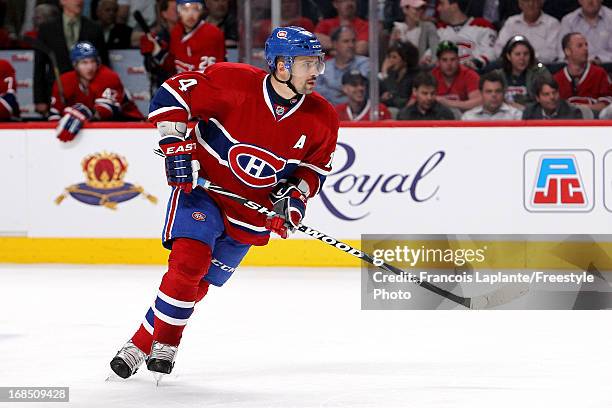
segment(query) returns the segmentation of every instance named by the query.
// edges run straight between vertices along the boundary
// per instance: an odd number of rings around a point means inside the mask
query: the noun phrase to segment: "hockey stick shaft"
[[[422,281],[393,266],[383,262],[375,262],[374,257],[346,243],[332,237],[306,225],[301,224],[296,228],[301,232],[314,238],[330,246],[345,252],[370,264],[392,273],[404,276],[413,283],[467,308],[471,308],[471,299],[456,295],[446,290],[425,281]],[[214,192],[229,198],[258,213],[271,217],[278,215],[275,212],[260,204],[233,193],[202,178],[198,178],[198,185],[206,190]]]
[[[23,36],[22,40],[36,50],[41,52],[48,57],[52,67],[53,73],[57,83],[58,87],[58,91],[60,98],[61,103],[65,106],[65,96],[64,91],[63,84],[61,80],[61,75],[58,64],[56,56],[53,50],[39,40],[32,37],[27,36]]]

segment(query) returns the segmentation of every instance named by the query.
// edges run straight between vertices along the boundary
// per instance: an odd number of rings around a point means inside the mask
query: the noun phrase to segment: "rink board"
[[[362,234],[607,234],[612,217],[612,145],[607,122],[565,122],[550,126],[532,122],[498,123],[494,126],[479,124],[440,126],[409,126],[393,122],[362,127],[347,126],[341,128],[332,171],[320,196],[309,202],[307,224],[357,246]],[[1,186],[4,192],[0,205],[0,251],[0,262],[164,263],[168,255],[159,242],[168,193],[160,158],[152,153],[156,139],[155,130],[144,124],[131,124],[118,128],[104,124],[89,126],[72,144],[59,144],[49,123],[26,127],[4,126],[0,130],[4,148],[0,155]],[[246,263],[252,265],[308,265],[357,266],[353,258],[315,241],[296,236],[290,240],[274,240],[269,246],[252,251]],[[582,204],[559,202],[544,206],[533,203],[543,158],[552,158],[574,162],[575,172],[550,179],[574,178],[568,193],[581,192]],[[111,167],[87,167],[93,156],[107,160]],[[104,188],[104,180],[116,177],[115,188]],[[97,187],[87,186],[88,176],[94,181]]]

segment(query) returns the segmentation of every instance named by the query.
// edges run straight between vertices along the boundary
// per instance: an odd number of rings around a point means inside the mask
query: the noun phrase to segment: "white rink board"
[[[612,154],[605,155],[612,147],[609,131],[607,127],[545,127],[389,128],[341,128],[333,172],[328,178],[321,197],[312,200],[307,211],[307,224],[344,239],[359,239],[361,234],[442,233],[451,234],[523,234],[527,233],[596,234],[608,233],[611,214],[606,207],[612,208]],[[28,143],[26,163],[28,175],[27,192],[28,237],[159,238],[165,211],[168,189],[165,183],[162,160],[152,153],[156,138],[154,129],[85,129],[74,143],[66,145],[58,143],[51,129],[26,130]],[[531,195],[536,176],[532,159],[540,154],[539,150],[563,151],[580,150],[576,155],[583,186],[590,204],[584,212],[558,212],[538,213],[527,211],[524,193]],[[159,201],[156,206],[141,196],[119,204],[115,211],[103,207],[86,205],[68,196],[59,206],[54,201],[68,186],[86,181],[80,166],[84,156],[103,151],[117,153],[126,158],[128,165],[125,181],[142,186],[146,192],[157,197]],[[0,218],[0,231],[20,230],[25,224],[10,217]],[[15,209],[15,201],[3,200],[0,204],[1,213],[6,214]],[[2,187],[5,192],[13,186],[11,177],[2,177]],[[415,176],[428,159],[421,179],[413,185]],[[604,156],[609,163],[606,167],[608,175],[604,178]]]
[[[24,204],[28,199],[28,187],[25,181],[27,171],[26,148],[27,139],[25,131],[16,129],[17,130],[0,130],[0,140],[2,140],[2,149],[0,149],[0,192],[2,190],[0,202],[0,235],[5,234],[22,234],[27,231],[28,227],[27,216],[27,210]]]
[[[73,143],[65,144],[58,142],[52,130],[37,130],[27,131],[30,140],[28,152],[28,182],[30,198],[28,210],[31,223],[28,233],[30,237],[142,238],[160,236],[165,214],[166,199],[169,189],[165,181],[163,166],[163,159],[153,153],[155,131],[147,129],[93,129],[83,131]],[[68,186],[86,182],[81,163],[89,155],[103,152],[114,153],[124,157],[128,165],[124,181],[141,186],[145,191],[158,199],[158,204],[153,204],[141,195],[125,202],[119,203],[116,210],[100,206],[87,205],[68,196],[59,205],[54,202]]]

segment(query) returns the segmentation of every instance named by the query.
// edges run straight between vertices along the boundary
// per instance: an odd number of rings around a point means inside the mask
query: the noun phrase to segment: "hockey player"
[[[101,64],[96,48],[90,42],[78,42],[72,47],[70,55],[74,70],[61,75],[60,79],[63,87],[63,94],[60,94],[58,83],[54,84],[52,94],[52,105],[49,120],[60,120],[56,129],[58,139],[64,142],[72,141],[86,122],[90,120],[118,121],[135,120],[143,120],[144,118],[124,88],[118,75],[109,68]]]
[[[20,110],[16,95],[16,78],[15,71],[11,64],[6,60],[0,58],[0,121],[7,121],[20,116]]]
[[[150,371],[166,374],[171,372],[183,330],[197,303],[205,296],[211,284],[220,287],[228,280],[252,245],[266,245],[271,231],[284,238],[299,225],[304,216],[308,199],[317,194],[330,170],[338,132],[338,119],[333,107],[314,91],[316,80],[325,67],[320,43],[314,35],[300,27],[293,26],[274,29],[264,47],[270,74],[249,65],[219,62],[203,72],[186,72],[175,76],[163,84],[151,102],[149,118],[160,132],[159,148],[164,152],[167,180],[172,187],[162,239],[164,247],[171,250],[167,271],[163,278],[156,298],[137,331],[110,362],[112,370],[122,378],[130,377],[145,360]],[[198,175],[249,199],[268,206],[280,215],[270,219],[255,211],[248,211],[228,198],[195,187]],[[189,118],[200,118],[193,132],[186,132]]]
[[[206,22],[202,19],[203,5],[202,0],[177,0],[176,2],[179,20],[170,33],[169,43],[150,34],[141,37],[141,54],[146,55],[151,55],[154,64],[170,74],[198,70],[202,71],[216,62],[221,62],[225,60],[225,40],[223,32],[212,24]]]

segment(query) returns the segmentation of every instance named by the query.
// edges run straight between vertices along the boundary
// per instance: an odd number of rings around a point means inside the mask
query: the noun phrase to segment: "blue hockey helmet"
[[[322,58],[324,55],[321,44],[314,34],[299,26],[291,26],[287,27],[276,27],[266,41],[265,46],[265,57],[271,72],[275,71],[276,67],[276,59],[283,56],[285,68],[290,71],[293,63],[293,58],[297,56],[316,56]]]
[[[70,54],[70,58],[73,65],[80,61],[84,59],[90,58],[99,59],[99,55],[97,50],[93,44],[89,42],[85,41],[81,41],[76,43],[72,48]]]
[[[182,5],[190,3],[198,3],[203,5],[203,0],[176,0],[176,5]]]

